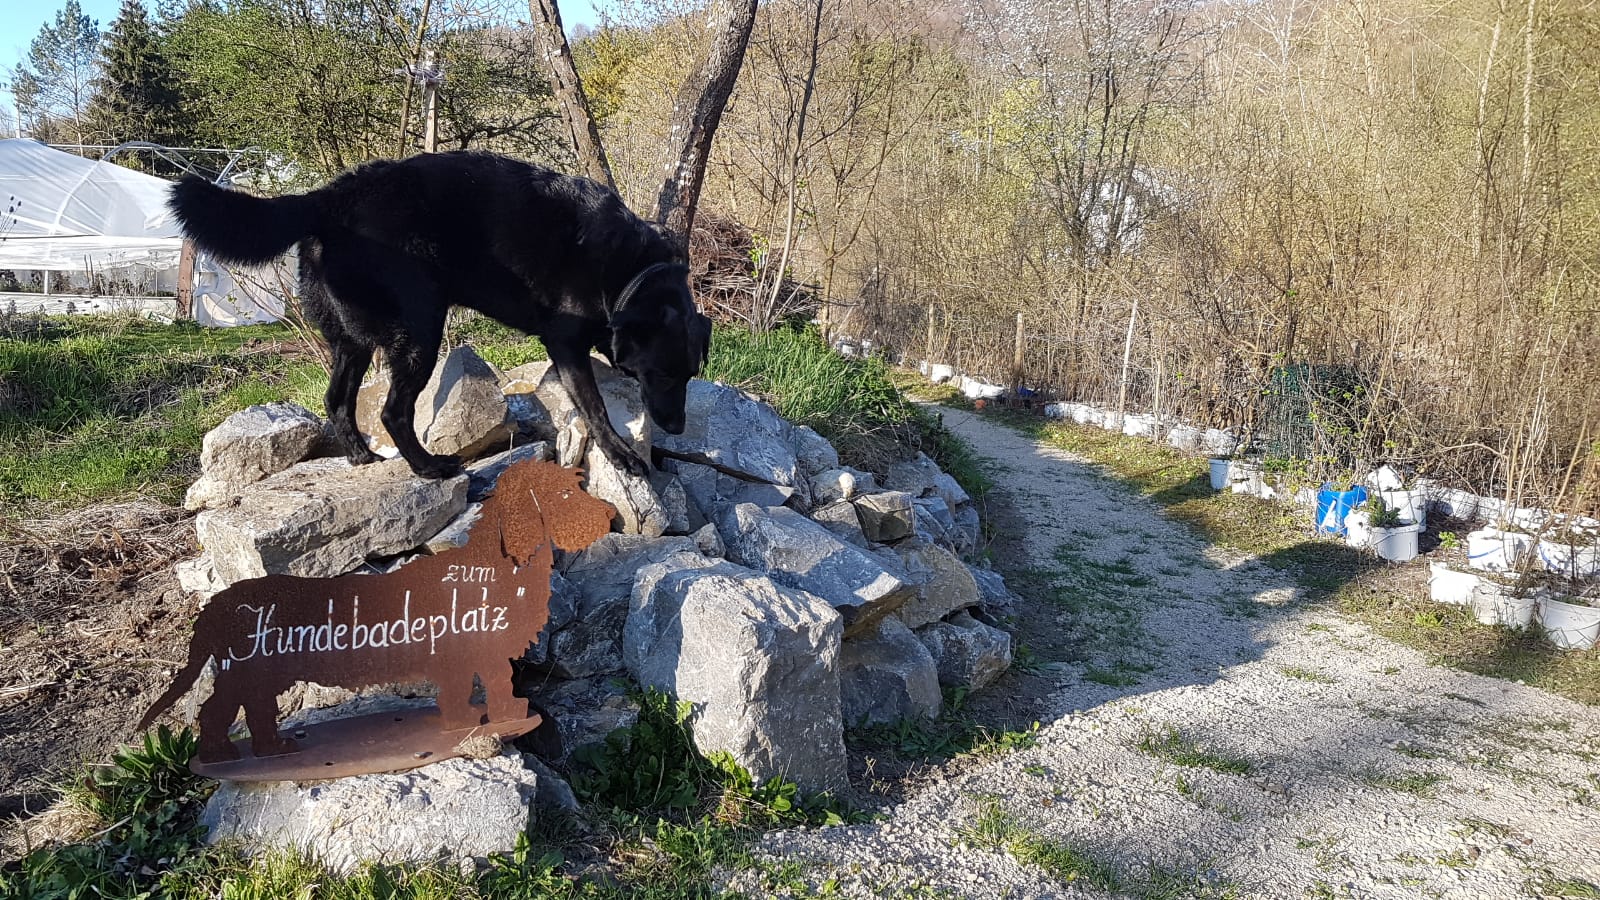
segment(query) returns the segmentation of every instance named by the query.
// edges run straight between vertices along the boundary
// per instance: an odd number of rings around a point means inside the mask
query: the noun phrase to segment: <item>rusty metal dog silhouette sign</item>
[[[454,748],[467,736],[493,733],[504,739],[528,732],[540,722],[512,692],[511,660],[522,656],[547,624],[554,547],[579,551],[609,531],[613,508],[579,490],[581,471],[531,459],[506,469],[471,530],[465,547],[416,560],[391,573],[318,579],[276,575],[243,581],[215,595],[198,615],[187,664],[139,724],[142,730],[188,690],[210,660],[216,660],[215,691],[199,707],[200,746],[193,768],[206,776],[235,780],[306,780],[412,768],[460,755]],[[338,719],[279,732],[276,697],[299,681],[358,690],[372,685],[424,680],[438,686],[437,706]],[[232,742],[228,732],[242,706],[250,739]],[[482,683],[486,703],[472,704],[475,680]]]

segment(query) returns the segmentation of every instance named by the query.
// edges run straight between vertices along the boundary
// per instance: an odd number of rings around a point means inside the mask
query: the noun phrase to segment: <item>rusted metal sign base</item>
[[[189,766],[197,774],[213,779],[239,781],[312,781],[417,768],[463,755],[455,749],[462,740],[477,735],[498,734],[504,741],[530,732],[540,724],[541,716],[441,732],[441,715],[436,706],[397,710],[323,722],[280,732],[281,737],[296,741],[298,752],[256,758],[251,752],[249,738],[231,742],[239,752],[238,760],[203,762],[197,756]]]

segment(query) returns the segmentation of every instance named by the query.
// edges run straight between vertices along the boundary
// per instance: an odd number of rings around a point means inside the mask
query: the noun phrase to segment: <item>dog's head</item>
[[[685,425],[686,388],[690,379],[698,375],[708,356],[712,322],[697,310],[681,267],[661,272],[640,286],[632,299],[611,324],[611,360],[617,368],[640,383],[646,407],[653,421],[669,434],[681,434]]]

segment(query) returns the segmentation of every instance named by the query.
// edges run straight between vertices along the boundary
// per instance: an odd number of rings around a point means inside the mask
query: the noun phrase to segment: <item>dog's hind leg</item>
[[[300,266],[300,288],[304,312],[322,334],[330,349],[332,363],[329,383],[325,396],[325,409],[336,438],[352,464],[359,465],[380,461],[381,457],[370,449],[356,425],[357,394],[373,357],[372,345],[359,340],[349,332],[326,283],[320,244],[307,241],[302,247]]]
[[[416,474],[433,478],[447,478],[458,474],[463,470],[457,457],[432,454],[425,449],[416,434],[414,416],[416,400],[432,374],[442,337],[442,311],[439,321],[422,323],[412,322],[404,338],[390,342],[386,354],[390,369],[390,388],[381,413],[382,422],[401,454]]]
[[[382,457],[370,449],[357,427],[355,414],[360,386],[372,360],[373,351],[348,338],[335,340],[330,337],[329,343],[333,358],[333,364],[325,404],[334,433],[340,444],[345,450],[347,459],[355,466],[379,461]]]

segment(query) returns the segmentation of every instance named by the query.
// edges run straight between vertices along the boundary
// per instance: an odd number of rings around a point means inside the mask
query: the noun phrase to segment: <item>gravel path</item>
[[[1073,634],[1073,661],[1049,663],[1049,686],[1036,701],[1041,725],[1035,746],[953,769],[869,825],[773,833],[758,848],[770,857],[801,862],[815,889],[844,896],[933,897],[1235,897],[1482,898],[1559,896],[1553,885],[1573,879],[1600,885],[1600,711],[1525,686],[1443,668],[1331,612],[1286,606],[1296,590],[1280,571],[1212,548],[1079,458],[963,411],[946,410],[944,421],[984,458],[1024,527],[996,539],[1023,541],[1038,585],[1012,629],[1023,644],[1048,645],[1044,630]],[[1020,862],[995,843],[1031,846],[1033,862]]]

